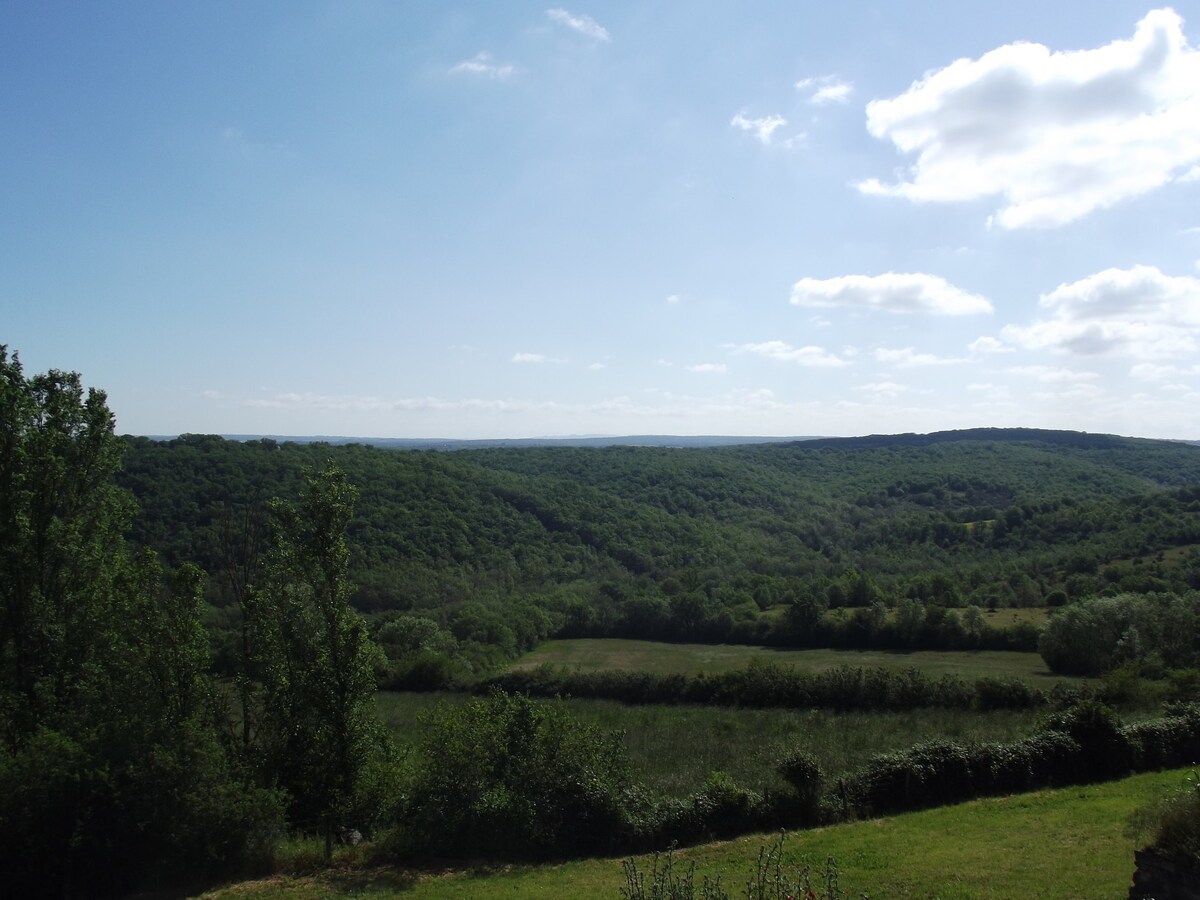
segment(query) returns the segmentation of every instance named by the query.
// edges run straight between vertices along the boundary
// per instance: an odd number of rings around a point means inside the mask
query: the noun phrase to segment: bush
[[[814,755],[803,749],[796,749],[784,756],[777,765],[777,771],[793,791],[797,812],[804,821],[810,822],[818,818],[822,789],[823,773]]]
[[[396,853],[423,852],[452,856],[505,854],[520,857],[542,857],[600,851],[620,846],[632,828],[628,800],[631,775],[620,735],[575,723],[563,705],[534,702],[522,696],[498,693],[459,707],[441,704],[431,712],[411,787],[400,814],[401,831],[393,836],[391,846]]]

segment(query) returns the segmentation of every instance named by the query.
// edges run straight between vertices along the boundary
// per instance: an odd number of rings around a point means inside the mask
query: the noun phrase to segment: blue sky
[[[983,426],[1051,427],[1158,437],[1200,439],[1200,3],[1065,3],[604,3],[288,2],[4,4],[0,16],[0,342],[19,352],[27,372],[70,368],[107,391],[121,433],[199,432],[474,438],[615,434],[845,435]]]

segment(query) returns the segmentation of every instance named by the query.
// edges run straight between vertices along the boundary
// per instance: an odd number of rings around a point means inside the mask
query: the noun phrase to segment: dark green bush
[[[805,749],[799,748],[785,755],[777,765],[777,771],[792,790],[796,808],[795,812],[806,822],[812,822],[818,818],[822,791],[823,773],[815,756]]]
[[[543,703],[499,692],[463,706],[440,705],[431,712],[413,781],[399,817],[401,831],[391,841],[396,852],[422,852],[453,856],[504,854],[519,857],[567,855],[611,849],[627,839],[632,827],[629,806],[630,772],[619,732],[607,734],[572,721],[563,705]]]

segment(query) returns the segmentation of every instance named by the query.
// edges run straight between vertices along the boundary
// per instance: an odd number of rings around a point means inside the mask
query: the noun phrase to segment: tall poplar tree
[[[305,494],[298,505],[278,499],[270,504],[275,534],[265,562],[265,579],[247,607],[251,615],[257,666],[263,685],[263,706],[260,718],[269,765],[291,797],[294,824],[324,833],[327,858],[331,853],[334,830],[344,822],[380,740],[370,708],[375,688],[374,666],[379,652],[369,639],[362,616],[350,606],[349,553],[345,537],[357,492],[340,468],[330,463],[322,472],[307,475]]]

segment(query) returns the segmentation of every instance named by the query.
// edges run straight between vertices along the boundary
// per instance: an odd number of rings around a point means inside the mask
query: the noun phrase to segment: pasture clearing
[[[781,649],[750,645],[718,644],[682,644],[609,638],[597,639],[580,638],[548,641],[516,660],[510,669],[528,669],[547,664],[580,671],[628,670],[664,674],[698,675],[739,669],[757,661],[791,665],[806,671],[824,671],[841,666],[860,667],[881,667],[894,670],[916,668],[930,676],[953,675],[968,679],[983,677],[1019,678],[1047,690],[1060,681],[1079,681],[1051,673],[1038,653],[1004,651],[910,651],[815,649]]]

